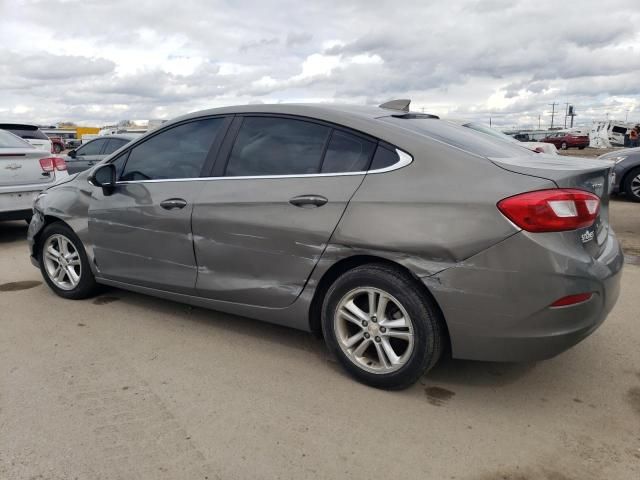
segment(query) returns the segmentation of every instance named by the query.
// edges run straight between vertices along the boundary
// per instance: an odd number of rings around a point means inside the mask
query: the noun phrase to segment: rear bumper
[[[23,188],[18,188],[12,187],[10,192],[9,190],[4,188],[0,189],[0,218],[8,217],[16,212],[31,212],[34,201],[42,189],[47,187],[49,185],[45,185],[34,188],[31,186],[26,186]],[[19,217],[22,218],[29,218],[27,217]]]
[[[556,236],[555,242],[550,234],[538,234],[540,242],[536,242],[536,236],[522,232],[457,266],[442,272],[436,278],[424,279],[444,313],[452,344],[452,355],[456,358],[492,361],[530,361],[550,358],[566,350],[584,339],[599,327],[615,304],[619,294],[623,255],[615,235],[610,234],[596,260],[573,245],[572,232]],[[553,302],[565,296],[592,291],[593,296],[586,302],[565,307],[555,308],[549,307]]]

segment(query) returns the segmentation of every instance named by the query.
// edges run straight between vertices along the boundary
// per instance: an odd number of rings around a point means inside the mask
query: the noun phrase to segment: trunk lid
[[[501,168],[515,173],[538,177],[554,182],[558,188],[572,188],[584,190],[594,193],[600,198],[600,214],[592,226],[577,231],[579,241],[592,256],[598,256],[608,236],[609,226],[608,206],[612,177],[612,165],[608,162],[597,160],[574,157],[554,156],[539,154],[534,157],[502,158],[489,158],[493,163]]]
[[[33,149],[6,149],[0,149],[0,187],[5,186],[12,186],[41,184],[45,185],[54,181],[55,177],[52,173],[46,174],[41,167],[39,160],[49,156],[47,152]]]

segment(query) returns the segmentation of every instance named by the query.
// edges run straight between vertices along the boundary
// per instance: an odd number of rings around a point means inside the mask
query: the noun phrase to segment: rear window
[[[22,140],[14,135],[3,130],[0,130],[0,148],[33,148],[29,143]]]
[[[479,132],[438,119],[426,118],[403,119],[390,117],[380,119],[396,126],[428,137],[481,156],[492,158],[506,158],[527,155],[535,155],[535,153],[516,144],[512,144],[501,139],[494,138],[484,133]]]
[[[226,176],[251,176],[316,174],[319,170],[325,143],[330,132],[329,127],[306,121],[276,117],[247,117],[243,121],[228,162],[226,169]]]
[[[43,133],[35,126],[23,125],[4,124],[0,124],[0,129],[6,130],[24,139],[29,139],[48,140],[48,137]]]

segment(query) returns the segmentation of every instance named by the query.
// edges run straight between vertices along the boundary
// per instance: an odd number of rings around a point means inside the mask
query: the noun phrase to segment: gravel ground
[[[640,339],[638,326],[640,267],[626,264],[621,297],[610,317],[596,333],[571,350],[551,360],[532,364],[504,364],[445,360],[415,386],[403,392],[381,392],[353,382],[327,354],[322,342],[305,333],[118,290],[109,290],[97,298],[83,301],[65,301],[51,293],[27,259],[24,224],[0,223],[0,480],[32,479],[248,479],[403,478],[475,480],[637,480],[640,476]],[[613,225],[631,250],[640,238],[639,205],[614,200],[611,210]]]

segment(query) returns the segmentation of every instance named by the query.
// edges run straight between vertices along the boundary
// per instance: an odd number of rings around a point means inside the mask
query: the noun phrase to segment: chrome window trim
[[[121,181],[116,182],[117,185],[124,184],[154,183],[173,182],[223,180],[238,180],[271,179],[304,178],[349,176],[384,173],[397,170],[405,167],[412,163],[413,157],[408,153],[396,148],[399,159],[396,163],[387,167],[367,171],[347,172],[321,173],[313,174],[272,175],[240,176],[199,177],[172,179],[160,179]]]

